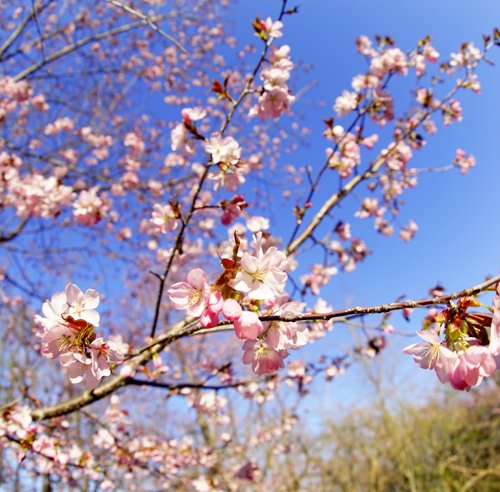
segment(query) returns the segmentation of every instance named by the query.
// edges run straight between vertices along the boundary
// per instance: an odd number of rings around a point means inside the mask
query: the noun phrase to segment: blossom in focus
[[[233,320],[234,327],[236,336],[241,339],[248,340],[256,340],[260,334],[264,331],[264,327],[257,314],[253,312],[249,311],[243,311],[239,317]]]
[[[37,320],[47,327],[60,323],[65,324],[67,316],[70,316],[76,320],[82,319],[95,326],[99,326],[99,313],[95,310],[99,304],[99,294],[93,289],[87,289],[84,293],[76,284],[68,283],[64,292],[58,292],[53,295],[50,300],[45,301],[42,306],[42,311],[45,318],[38,316]]]
[[[210,289],[207,280],[205,272],[199,268],[195,268],[188,273],[187,282],[179,282],[174,284],[168,289],[167,293],[171,301],[176,309],[186,310],[189,315],[195,317],[200,317],[207,305]]]
[[[111,374],[110,363],[120,361],[129,346],[121,341],[121,336],[116,336],[107,342],[101,337],[96,337],[94,330],[99,325],[100,317],[96,309],[99,304],[99,294],[93,289],[87,289],[84,293],[76,284],[69,283],[66,287],[64,292],[58,292],[42,304],[42,311],[45,316],[35,315],[35,321],[41,329],[38,334],[41,339],[41,353],[48,358],[59,357],[59,361],[73,384],[84,382],[88,389],[93,389],[97,387],[101,379]]]
[[[83,352],[73,349],[61,355],[60,358],[61,363],[73,384],[84,383],[87,389],[91,390],[96,388],[102,378],[111,375],[110,363],[119,361],[122,357],[111,345],[107,343],[101,337],[95,339],[89,346],[87,350]]]
[[[423,369],[434,369],[439,379],[443,383],[449,381],[449,374],[457,359],[457,355],[442,344],[438,334],[434,331],[427,331],[421,330],[416,333],[428,343],[419,343],[410,345],[404,348],[403,352],[413,356],[414,361]]]
[[[288,263],[285,254],[272,245],[264,254],[260,249],[255,257],[247,252],[243,254],[240,263],[240,269],[234,278],[228,283],[232,288],[244,293],[252,299],[263,300],[270,300],[282,294],[284,290],[287,278],[286,270]]]

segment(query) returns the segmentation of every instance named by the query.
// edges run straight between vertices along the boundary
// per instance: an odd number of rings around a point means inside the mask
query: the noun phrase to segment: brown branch
[[[500,275],[497,276],[477,285],[449,295],[432,298],[386,304],[368,307],[358,307],[327,313],[310,313],[291,316],[272,315],[259,317],[263,321],[281,321],[285,322],[308,321],[325,321],[343,317],[359,316],[369,314],[379,314],[407,308],[417,308],[435,305],[443,305],[452,300],[477,294],[500,282]],[[159,383],[134,383],[134,379],[127,376],[117,375],[109,381],[92,391],[88,391],[65,402],[51,406],[32,410],[31,415],[34,420],[43,420],[69,414],[106,397],[125,385],[134,384],[148,384],[152,386]],[[160,337],[145,350],[141,351],[134,358],[134,367],[144,365],[152,359],[154,355],[162,350],[168,345],[179,339],[189,336],[213,333],[232,329],[231,323],[224,322],[213,328],[204,329],[197,325],[193,326],[190,321],[183,321],[172,328],[170,332]]]
[[[29,217],[25,217],[17,224],[16,228],[9,232],[0,234],[0,243],[8,242],[16,237],[21,233],[28,221],[29,221],[30,217],[28,216]]]
[[[171,391],[178,391],[185,388],[189,388],[201,390],[218,390],[236,388],[240,386],[245,386],[261,380],[255,380],[242,381],[234,383],[224,384],[217,385],[217,384],[208,385],[203,383],[170,383],[166,382],[164,383],[155,381],[141,380],[134,378],[129,378],[126,383],[130,385],[146,386],[163,389],[167,389]]]
[[[448,295],[430,298],[391,303],[365,307],[357,306],[342,310],[323,313],[307,313],[287,316],[279,315],[269,315],[259,316],[260,320],[266,322],[272,321],[291,322],[326,321],[342,318],[347,321],[349,318],[362,316],[370,314],[380,314],[410,308],[420,308],[439,305],[446,305],[451,301],[463,297],[472,296],[477,294],[500,282],[500,274],[480,284]],[[209,328],[204,328],[200,326],[197,328],[190,327],[189,331],[189,335],[203,335],[220,331],[232,330],[232,323],[228,321],[223,321],[216,326]]]

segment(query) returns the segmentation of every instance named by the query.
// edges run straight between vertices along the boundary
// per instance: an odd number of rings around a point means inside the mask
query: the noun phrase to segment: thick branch
[[[369,314],[385,313],[397,310],[447,304],[452,300],[477,294],[500,282],[500,275],[497,276],[477,285],[449,295],[432,298],[386,304],[368,307],[356,307],[328,313],[310,313],[293,316],[286,316],[273,315],[259,317],[263,321],[282,321],[286,322],[305,321],[325,321],[340,318],[344,318]],[[34,410],[31,414],[34,420],[43,420],[69,414],[80,409],[113,393],[120,388],[129,384],[146,384],[160,387],[161,383],[139,381],[127,376],[117,375],[109,381],[92,391],[88,391],[79,396],[62,403],[47,407]],[[162,350],[168,345],[181,338],[193,335],[213,333],[219,331],[232,329],[229,322],[222,323],[216,327],[207,329],[192,325],[191,321],[183,321],[175,326],[168,334],[162,336],[146,349],[139,352],[134,358],[134,366],[144,365],[151,360],[154,355]]]
[[[127,384],[129,377],[122,375],[117,375],[94,390],[86,392],[65,402],[51,406],[34,410],[31,415],[34,420],[43,420],[69,414],[99,400],[113,393]],[[133,365],[136,367],[144,365],[152,359],[155,354],[174,341],[182,337],[190,334],[190,331],[185,329],[186,323],[183,321],[177,325],[167,334],[161,337],[146,350],[142,351],[134,360]]]

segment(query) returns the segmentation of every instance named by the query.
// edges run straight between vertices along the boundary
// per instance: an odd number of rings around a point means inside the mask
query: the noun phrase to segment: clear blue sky
[[[475,155],[478,165],[466,176],[461,176],[458,172],[420,176],[420,186],[405,195],[406,205],[402,214],[402,220],[414,219],[421,227],[412,243],[406,245],[396,238],[386,239],[371,232],[366,238],[373,255],[352,274],[344,274],[334,280],[331,287],[331,300],[337,308],[347,303],[366,305],[390,301],[404,293],[410,298],[424,297],[430,286],[440,282],[451,292],[481,281],[487,274],[496,274],[500,269],[500,229],[497,214],[500,178],[500,126],[499,67],[484,66],[478,71],[482,87],[481,95],[468,94],[462,98],[464,121],[439,132],[413,162],[415,166],[444,165],[452,161],[456,149],[460,147]],[[483,33],[490,33],[500,18],[500,2],[493,0],[471,2],[451,0],[410,2],[365,0],[352,2],[328,0],[291,1],[290,6],[299,5],[299,14],[287,18],[283,37],[278,42],[290,44],[293,59],[314,65],[310,78],[318,81],[318,85],[307,92],[303,99],[326,102],[325,108],[309,108],[306,121],[314,130],[310,147],[293,155],[296,163],[323,163],[325,143],[321,137],[322,119],[332,115],[332,104],[341,91],[349,88],[352,76],[364,69],[364,61],[355,51],[354,41],[358,35],[390,35],[404,51],[412,49],[418,40],[430,34],[434,45],[443,56],[457,50],[463,41],[472,41],[477,45],[481,45]],[[248,30],[248,21],[258,15],[275,17],[282,2],[265,0],[240,1],[234,12],[237,22],[236,37],[243,36]],[[394,340],[390,354],[392,370],[405,377],[410,366],[400,351],[401,346],[412,343],[412,339]],[[338,381],[326,398],[339,394],[339,400],[359,398],[360,393],[351,391],[352,378],[348,377],[345,384]],[[398,328],[410,332],[420,328],[416,321],[409,325],[399,316],[394,316]],[[434,374],[417,372],[424,385],[435,381]],[[491,52],[491,59],[500,63],[499,48]],[[332,337],[327,344],[334,349],[339,339]],[[341,345],[345,346],[344,337],[339,337]],[[406,104],[409,98],[407,94],[402,100]]]

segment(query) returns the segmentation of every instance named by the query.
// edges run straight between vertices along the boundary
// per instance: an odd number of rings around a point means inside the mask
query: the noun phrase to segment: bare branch
[[[187,51],[183,45],[171,36],[156,25],[151,19],[151,18],[117,0],[105,0],[109,3],[122,9],[135,17],[137,17],[146,22],[151,29],[170,41],[176,45],[183,53],[187,53]]]

